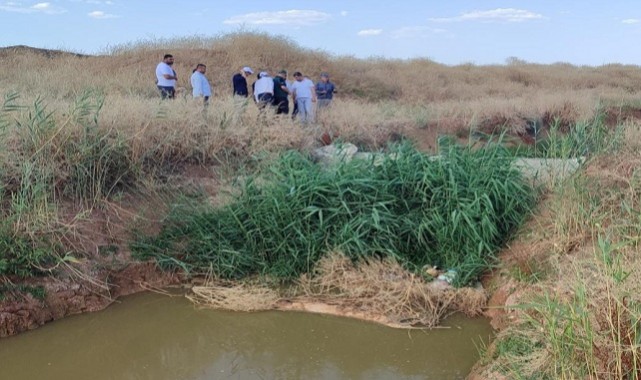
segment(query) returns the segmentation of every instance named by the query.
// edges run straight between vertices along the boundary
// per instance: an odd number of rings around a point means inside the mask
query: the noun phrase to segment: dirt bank
[[[105,271],[96,278],[104,278],[102,283],[95,281],[90,282],[71,278],[62,279],[50,277],[34,278],[25,283],[20,284],[23,288],[27,286],[31,289],[44,289],[44,299],[39,299],[27,291],[13,291],[6,294],[4,300],[0,301],[0,338],[17,334],[25,331],[34,329],[46,323],[71,315],[102,310],[114,302],[120,297],[142,291],[166,286],[179,283],[180,279],[175,275],[160,272],[153,263],[133,263],[118,271]]]

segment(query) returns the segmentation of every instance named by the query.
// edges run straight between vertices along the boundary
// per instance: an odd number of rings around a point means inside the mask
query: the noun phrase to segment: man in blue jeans
[[[299,118],[303,124],[313,122],[314,116],[313,103],[316,103],[316,94],[314,84],[311,80],[303,76],[301,72],[295,72],[294,75],[295,80],[291,87],[292,91],[292,97],[296,105],[297,105]]]
[[[318,100],[318,109],[329,107],[333,98],[333,95],[335,91],[335,87],[333,83],[329,81],[329,73],[321,73],[320,78],[321,80],[316,85],[315,89]]]

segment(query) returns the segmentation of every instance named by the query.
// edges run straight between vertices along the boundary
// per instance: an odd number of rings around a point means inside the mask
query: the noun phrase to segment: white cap
[[[269,77],[269,72],[265,71],[264,71],[260,73],[260,76],[263,77]]]
[[[246,72],[250,74],[253,74],[253,70],[249,67],[247,66],[242,69],[245,73]]]

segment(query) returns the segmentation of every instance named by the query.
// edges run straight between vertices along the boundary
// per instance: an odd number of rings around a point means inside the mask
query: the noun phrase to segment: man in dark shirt
[[[321,73],[320,80],[316,85],[315,89],[318,100],[318,108],[320,109],[328,107],[330,105],[333,98],[333,95],[336,91],[335,87],[333,83],[329,81],[329,74],[325,73]]]
[[[249,67],[246,66],[238,73],[234,75],[232,79],[233,89],[233,94],[244,97],[248,97],[249,92],[248,91],[247,82],[246,77],[253,74],[253,70]]]
[[[287,76],[287,71],[282,70],[273,78],[274,84],[274,94],[273,105],[276,106],[276,114],[285,114],[285,115],[289,113],[289,103],[288,98],[289,90],[287,86],[286,80]]]

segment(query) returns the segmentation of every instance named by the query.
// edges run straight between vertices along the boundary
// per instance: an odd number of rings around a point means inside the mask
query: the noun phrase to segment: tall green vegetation
[[[132,184],[134,180],[135,166],[129,158],[128,151],[116,131],[98,128],[98,118],[104,99],[100,94],[85,92],[79,94],[72,106],[61,118],[56,118],[56,112],[48,110],[46,103],[40,97],[29,105],[20,104],[18,94],[6,94],[0,113],[0,145],[3,149],[0,159],[0,172],[2,186],[0,200],[2,204],[0,228],[0,275],[16,275],[24,277],[43,273],[54,267],[69,253],[64,245],[65,236],[70,233],[69,226],[61,221],[58,208],[63,197],[89,209],[120,187]]]
[[[533,192],[522,180],[519,172],[513,168],[511,154],[497,144],[478,150],[444,143],[439,156],[431,157],[419,152],[407,144],[391,147],[381,160],[359,160],[343,161],[328,169],[316,164],[309,158],[298,152],[287,152],[265,172],[247,178],[239,195],[227,206],[217,208],[203,204],[177,208],[158,236],[141,239],[131,247],[140,258],[154,257],[162,267],[180,267],[189,271],[203,272],[212,268],[216,274],[226,278],[239,278],[255,274],[264,274],[285,280],[309,271],[323,254],[338,249],[352,258],[392,256],[414,270],[428,264],[457,270],[457,285],[467,284],[495,262],[495,252],[513,229],[519,225],[533,204]]]

